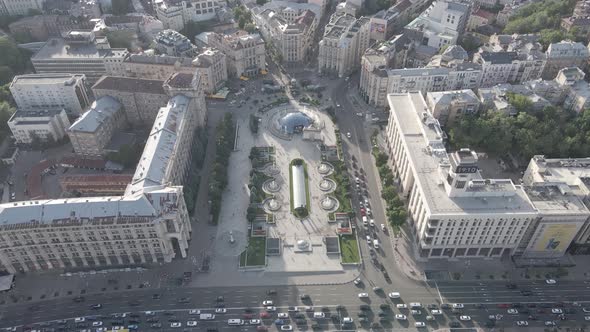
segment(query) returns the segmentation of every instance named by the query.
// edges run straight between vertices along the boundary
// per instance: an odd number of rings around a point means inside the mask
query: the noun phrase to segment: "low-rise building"
[[[520,83],[540,78],[545,64],[545,56],[541,51],[541,45],[534,45],[529,43],[523,48],[516,51],[505,51],[493,52],[481,50],[473,56],[473,62],[481,65],[482,69],[481,87],[489,87],[503,83]]]
[[[217,91],[228,80],[228,75],[226,57],[222,52],[216,49],[209,48],[204,50],[197,56],[193,62],[201,76],[201,80],[204,92],[209,94]]]
[[[49,40],[36,54],[32,56],[31,61],[37,73],[69,73],[73,72],[83,74],[86,76],[88,84],[93,84],[103,75],[109,72],[122,70],[122,64],[129,51],[125,49],[112,49],[105,38],[97,38],[91,31],[71,31],[68,35],[63,38],[54,38]]]
[[[8,122],[8,126],[17,144],[28,145],[42,143],[51,143],[61,140],[66,135],[66,131],[70,124],[66,113],[64,109],[42,109],[30,110],[26,109],[20,110],[19,108],[11,117]]]
[[[223,52],[226,57],[228,75],[236,77],[244,76],[249,77],[253,77],[259,75],[261,71],[266,70],[266,50],[264,41],[259,34],[250,34],[241,30],[230,34],[226,34],[211,32],[205,32],[196,36],[196,40],[202,44],[202,46],[215,48]]]
[[[173,74],[177,72],[190,74],[197,70],[192,58],[178,57],[163,55],[158,56],[141,54],[128,54],[123,61],[121,66],[107,72],[107,75],[112,76],[120,76],[156,80],[165,80]]]
[[[370,40],[369,41],[370,29],[369,18],[363,17],[357,19],[353,16],[346,14],[333,14],[328,24],[325,28],[323,37],[319,44],[318,65],[319,72],[338,74],[338,77],[343,77],[348,75],[360,66],[362,55],[369,46]]]
[[[582,112],[590,107],[590,84],[584,80],[585,74],[582,70],[576,67],[562,68],[556,77],[555,81],[565,88],[565,98],[563,102],[562,107],[567,110],[579,113]]]
[[[463,90],[432,92],[426,92],[426,100],[429,111],[435,119],[437,119],[442,127],[448,125],[450,126],[464,115],[470,115],[478,112],[480,103],[478,98],[472,90],[468,89]]]
[[[542,74],[542,78],[546,80],[553,80],[561,69],[567,67],[578,67],[582,69],[586,68],[587,63],[590,58],[590,52],[583,44],[567,40],[557,43],[553,43],[549,45],[545,53],[546,55],[546,62]]]
[[[85,74],[49,74],[31,74],[15,76],[10,85],[9,88],[18,108],[23,109],[63,109],[69,114],[74,115],[78,115],[90,105],[91,99],[87,91]]]
[[[471,31],[476,31],[479,27],[489,25],[494,23],[495,19],[495,14],[480,8],[472,12],[470,16],[468,21],[466,30]]]
[[[429,4],[429,0],[400,0],[388,9],[381,10],[371,17],[370,21],[371,31],[370,38],[377,41],[385,41],[390,39],[395,34],[401,32],[403,26],[413,17],[421,11],[423,7]]]
[[[513,85],[506,83],[489,88],[479,88],[478,91],[479,99],[487,111],[491,111],[504,113],[508,115],[516,115],[519,111],[511,104],[510,95],[513,94],[519,95],[529,100],[530,104],[530,109],[534,111],[540,111],[547,107],[553,105],[542,96],[536,93],[526,85]]]
[[[126,125],[127,121],[125,115],[122,105],[112,97],[106,96],[98,99],[92,104],[91,108],[76,120],[68,129],[68,135],[72,145],[76,154],[87,156],[103,156],[105,153],[104,149],[111,140],[114,133]]]
[[[409,224],[416,242],[418,253],[420,258],[488,257],[497,258],[511,256],[515,253],[525,233],[538,214],[521,185],[516,185],[509,179],[486,179],[480,173],[477,154],[472,150],[464,149],[451,153],[447,153],[444,143],[445,136],[437,121],[427,110],[428,106],[419,92],[388,95],[388,101],[391,108],[389,122],[386,131],[388,153],[394,173],[400,180],[401,195],[407,198],[408,208]]]
[[[152,80],[135,78],[108,76],[104,76],[92,86],[92,90],[94,95],[97,99],[106,96],[112,97],[122,104],[127,119],[130,124],[136,126],[152,125],[160,108],[165,106],[169,98],[164,90],[163,85],[164,81],[160,80]]]
[[[160,32],[154,37],[155,49],[162,54],[179,57],[190,57],[194,55],[196,51],[195,47],[188,38],[176,31],[169,29]]]
[[[155,0],[154,5],[157,18],[163,23],[164,28],[179,31],[183,29],[188,22],[199,21],[205,21],[213,19],[216,17],[216,12],[221,8],[225,6],[225,1],[219,0],[193,0],[189,1],[167,0]]]

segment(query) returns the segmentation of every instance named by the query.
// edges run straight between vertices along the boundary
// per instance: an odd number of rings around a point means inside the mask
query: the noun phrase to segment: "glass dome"
[[[313,124],[313,119],[307,115],[301,112],[292,112],[285,115],[278,120],[279,125],[282,132],[289,134],[297,133],[302,132],[303,129]]]

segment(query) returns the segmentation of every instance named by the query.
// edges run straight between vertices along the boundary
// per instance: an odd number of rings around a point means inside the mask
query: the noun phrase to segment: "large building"
[[[60,37],[64,34],[72,30],[88,29],[92,28],[92,24],[87,20],[80,20],[68,15],[44,14],[46,15],[37,15],[24,17],[10,24],[9,28],[11,35],[17,35],[24,36],[31,39],[33,41],[45,41],[52,37]]]
[[[212,32],[204,32],[196,37],[198,43],[202,43],[202,46],[216,48],[224,53],[226,57],[228,75],[236,77],[244,76],[249,77],[253,77],[259,75],[261,71],[266,70],[266,51],[264,41],[259,34],[250,34],[241,30],[228,35]]]
[[[169,98],[164,90],[163,85],[164,81],[160,80],[153,80],[123,77],[103,76],[100,80],[96,82],[92,88],[92,92],[97,99],[104,96],[112,97],[122,104],[128,122],[133,126],[148,126],[153,123],[160,108],[166,105]]]
[[[30,109],[17,110],[11,117],[8,122],[8,126],[12,133],[17,144],[28,145],[38,143],[51,143],[61,140],[66,135],[66,131],[70,124],[66,112],[62,107],[57,109],[42,109],[28,110]]]
[[[482,76],[480,85],[483,87],[489,87],[503,83],[520,83],[540,78],[542,73],[545,62],[544,56],[529,55],[522,55],[516,52],[510,51],[493,52],[481,51],[474,55],[473,61],[482,66]]]
[[[371,29],[370,34],[371,39],[379,41],[385,41],[390,39],[395,34],[401,31],[403,26],[425,6],[431,1],[428,0],[399,0],[392,7],[380,11],[371,17],[370,22]]]
[[[427,92],[426,97],[426,101],[429,107],[429,111],[439,122],[443,126],[451,126],[455,121],[460,120],[461,116],[476,114],[479,109],[480,103],[478,98],[473,91],[469,89],[464,90],[433,92]]]
[[[197,70],[192,58],[175,57],[164,55],[157,56],[140,54],[130,54],[125,57],[121,66],[114,68],[107,73],[107,75],[114,76],[120,76],[156,80],[165,80],[173,74],[179,72],[190,74]]]
[[[412,30],[414,34],[419,35],[419,40],[422,44],[439,50],[444,47],[455,45],[465,31],[469,17],[470,9],[470,3],[465,1],[453,0],[437,0],[424,12],[405,27],[406,30]]]
[[[104,148],[107,146],[115,132],[125,126],[127,123],[123,106],[116,100],[109,96],[105,96],[96,100],[88,111],[83,114],[68,128],[68,135],[76,154],[88,156],[101,156],[105,155]]]
[[[590,84],[584,80],[585,74],[582,70],[576,67],[562,68],[555,79],[555,81],[565,89],[565,98],[562,103],[561,106],[566,110],[580,113],[590,108]]]
[[[41,12],[43,9],[44,0],[0,0],[0,14],[4,15],[15,16],[24,16],[28,15],[33,11]]]
[[[155,49],[161,53],[166,55],[178,57],[189,57],[193,55],[196,51],[190,40],[186,37],[178,32],[170,29],[161,31],[157,34],[154,39]]]
[[[202,51],[195,59],[193,63],[197,68],[197,72],[200,73],[203,90],[204,92],[209,94],[214,93],[220,88],[221,88],[228,78],[227,63],[225,54],[216,49],[209,48]]]
[[[170,262],[174,257],[187,257],[188,242],[191,236],[191,224],[184,200],[182,185],[190,166],[192,141],[196,127],[204,125],[206,107],[200,85],[199,76],[195,75],[186,90],[190,96],[175,93],[174,89],[166,90],[175,94],[158,114],[132,180],[122,196],[89,197],[18,202],[0,205],[0,263],[2,269],[12,273],[45,270],[57,268],[88,267]]]
[[[515,184],[509,179],[484,179],[479,171],[477,154],[469,149],[464,149],[448,154],[444,145],[444,133],[437,122],[427,110],[428,106],[420,92],[387,95],[391,111],[386,132],[388,151],[395,175],[399,176],[401,193],[407,198],[410,222],[417,244],[419,256],[423,258],[480,257],[508,257],[514,254],[528,228],[537,216],[537,211],[521,186]]]
[[[72,31],[66,37],[51,39],[30,59],[37,73],[76,73],[85,74],[88,84],[93,84],[103,75],[109,72],[121,70],[122,63],[129,52],[125,49],[112,49],[108,43],[107,38],[99,38],[95,37],[94,33],[86,31]]]
[[[363,17],[357,19],[353,16],[341,13],[337,13],[332,15],[328,24],[325,28],[323,37],[319,44],[318,65],[319,72],[332,73],[337,74],[340,78],[348,75],[360,66],[362,56],[369,46],[370,42],[370,25],[369,18]]]
[[[56,109],[63,108],[69,114],[74,115],[78,115],[90,105],[91,100],[88,94],[84,74],[29,74],[15,76],[10,85],[9,88],[18,108],[25,109]]]
[[[368,77],[362,79],[360,89],[365,98],[370,104],[381,107],[387,106],[387,94],[417,91],[426,92],[472,89],[479,87],[479,83],[482,75],[481,66],[470,63],[462,63],[452,67],[400,69],[389,69],[381,67],[376,68],[370,73],[366,73]]]
[[[187,23],[195,21],[203,21],[210,20],[216,17],[216,12],[221,8],[225,6],[225,1],[209,0],[194,0],[188,1],[166,0],[155,0],[154,5],[157,18],[163,23],[164,28],[178,31],[182,30]]]
[[[582,69],[586,68],[587,63],[590,58],[590,53],[587,47],[580,43],[569,41],[562,41],[558,43],[553,43],[549,45],[545,53],[546,55],[546,62],[542,74],[542,78],[546,80],[554,79],[562,68],[569,67],[578,67]]]

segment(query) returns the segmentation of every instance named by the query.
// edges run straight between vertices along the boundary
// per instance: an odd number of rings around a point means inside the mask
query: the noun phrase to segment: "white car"
[[[278,313],[277,316],[279,318],[287,318],[289,317],[288,313]]]
[[[417,321],[414,325],[419,328],[422,327],[426,327],[426,324],[424,322]]]
[[[227,309],[225,308],[216,308],[215,311],[215,313],[222,314],[227,313]]]
[[[397,320],[407,320],[407,319],[406,315],[402,314],[396,314],[395,317]]]
[[[403,303],[398,303],[397,305],[396,303],[396,308],[401,309],[407,309],[407,304]]]
[[[370,219],[369,223],[371,227],[375,227],[375,224],[374,219]]]
[[[369,294],[367,293],[359,293],[358,296],[360,298],[368,298],[369,296]]]
[[[350,132],[347,132],[346,136],[348,137],[346,138],[351,138],[351,136],[352,136]]]
[[[552,308],[551,311],[553,314],[562,314],[563,312],[563,310],[558,308]]]
[[[93,327],[99,327],[103,325],[103,322],[101,321],[94,321],[92,324]]]
[[[368,244],[371,245],[372,243],[372,239],[370,235],[366,235],[366,239]]]
[[[364,116],[363,115],[363,113],[361,112],[357,112],[356,115],[360,117]]]
[[[146,311],[143,313],[147,316],[155,316],[155,312],[151,311]]]
[[[558,282],[554,279],[547,279],[545,280],[546,284],[552,285],[557,283]]]
[[[385,224],[380,224],[381,229],[382,231],[386,231],[386,227]]]
[[[358,278],[354,280],[354,284],[357,285],[359,285],[361,283],[361,279],[359,278]]]
[[[517,309],[508,309],[507,312],[509,314],[517,314],[519,313]]]
[[[274,312],[276,311],[276,307],[274,306],[268,306],[264,309],[268,312]]]
[[[395,299],[400,298],[400,293],[398,292],[392,292],[388,294],[388,297],[392,299]]]
[[[556,323],[553,321],[545,321],[545,326],[556,326]]]
[[[410,311],[412,315],[420,315],[422,314],[421,310],[415,309],[413,309]]]
[[[77,323],[85,322],[86,318],[85,320],[85,317],[78,317],[74,319],[74,322]]]
[[[201,311],[198,309],[192,309],[189,311],[189,315],[200,315]]]
[[[528,322],[529,321],[518,321],[516,322],[517,326],[527,326],[529,325]]]
[[[452,308],[455,309],[463,309],[464,307],[464,305],[460,303],[454,303],[453,305],[452,303]]]
[[[434,315],[442,315],[442,311],[437,309],[433,309],[432,311],[431,309],[431,314]]]
[[[471,319],[471,317],[466,315],[463,315],[458,318],[462,321],[470,321]]]
[[[280,329],[282,330],[280,331],[291,331],[293,330],[293,326],[289,325],[282,325]]]
[[[342,323],[345,324],[352,324],[354,320],[352,319],[354,318],[349,317],[345,317],[342,319]]]
[[[271,306],[273,305],[273,301],[271,300],[266,300],[262,302],[263,306]]]
[[[197,326],[197,321],[187,321],[187,326],[188,326],[192,327]]]
[[[171,328],[178,328],[182,326],[183,325],[179,322],[172,322],[170,325]]]
[[[259,319],[251,319],[250,321],[249,319],[249,324],[252,325],[259,325],[261,324],[261,320]]]

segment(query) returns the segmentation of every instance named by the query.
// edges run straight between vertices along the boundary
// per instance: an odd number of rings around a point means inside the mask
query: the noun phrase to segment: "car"
[[[421,310],[415,309],[410,310],[411,314],[414,315],[420,315],[422,314]]]
[[[350,132],[347,132],[346,136],[347,138],[351,138],[352,136]]]
[[[143,313],[147,316],[155,316],[156,313],[152,311],[146,311]]]
[[[359,293],[358,296],[358,298],[368,298],[369,296],[369,294],[367,293]]]
[[[216,308],[215,311],[215,313],[222,314],[227,313],[227,309],[225,308]]]
[[[374,287],[373,286],[372,290],[377,293],[382,292],[382,288],[380,287],[376,287],[378,286]]]
[[[366,239],[368,244],[371,245],[372,243],[372,239],[370,235],[366,235]]]
[[[395,299],[400,298],[400,293],[398,292],[392,292],[388,294],[388,297],[392,299]]]
[[[390,305],[386,303],[383,303],[379,305],[380,309],[389,311],[391,310],[391,306]]]
[[[386,231],[386,227],[385,224],[380,224],[380,226],[381,230],[385,232]]]
[[[547,326],[556,326],[556,325],[555,321],[545,321],[544,325]]]
[[[103,322],[101,321],[94,321],[92,324],[93,327],[99,327],[103,325]]]
[[[76,296],[78,297],[74,297],[73,300],[73,301],[77,303],[82,302],[86,299],[82,296]]]
[[[271,300],[266,300],[262,302],[263,306],[271,306],[273,305],[273,301]]]
[[[190,301],[191,300],[187,297],[184,297],[180,298],[176,301],[179,303],[189,303]]]
[[[457,321],[452,321],[449,323],[449,327],[454,328],[459,328],[461,325],[461,323]]]
[[[554,314],[563,314],[563,310],[558,308],[552,308],[551,311]]]
[[[530,296],[532,295],[532,291],[530,290],[522,290],[520,291],[521,295],[526,296]]]
[[[74,319],[74,322],[77,323],[81,323],[86,321],[85,317],[78,317]]]
[[[508,283],[510,284],[506,284],[506,288],[511,289],[516,289],[517,287],[517,285],[513,283]]]
[[[508,309],[507,312],[509,314],[514,314],[512,315],[517,314],[519,313],[517,309],[515,309],[511,308],[513,309]]]
[[[300,296],[300,300],[305,301],[310,299],[310,296],[307,294],[301,294]]]
[[[282,331],[291,331],[293,330],[293,326],[291,325],[282,325],[280,329]]]
[[[244,314],[243,315],[243,319],[252,319],[254,316],[254,314],[250,313],[246,313]]]
[[[485,322],[484,325],[486,327],[490,328],[494,327],[496,323],[495,322],[494,320],[489,320]]]
[[[362,304],[359,306],[360,310],[366,311],[370,311],[371,309],[370,305],[366,304]]]
[[[304,309],[305,312],[314,312],[314,307],[312,306],[305,306]]]
[[[288,313],[278,313],[277,316],[279,318],[289,318],[289,317]]]
[[[261,319],[270,318],[271,316],[271,314],[267,312],[261,312],[260,311],[259,316]]]
[[[463,315],[458,318],[462,321],[470,321],[471,319],[471,317],[466,315]]]
[[[558,282],[554,279],[547,279],[545,280],[546,284],[551,285],[553,285],[557,283]]]
[[[138,330],[139,328],[140,327],[136,324],[131,324],[127,326],[127,329],[130,330]]]
[[[179,322],[172,322],[170,325],[171,328],[178,328],[182,326],[183,325]]]
[[[265,326],[261,325],[259,326],[257,326],[256,330],[259,331],[266,331],[269,329]]]
[[[432,311],[431,309],[431,314],[434,315],[442,315],[442,311],[437,309],[433,309]]]
[[[352,324],[354,321],[352,317],[344,317],[342,320],[342,324]]]
[[[154,323],[150,324],[150,327],[153,328],[161,328],[162,326],[162,324],[158,322],[156,323]]]
[[[416,322],[415,322],[414,326],[419,328],[424,327],[426,327],[426,324],[424,322],[418,321]]]
[[[396,314],[395,317],[395,319],[400,320],[407,320],[407,316],[403,314]]]
[[[464,304],[458,303],[454,303],[453,305],[452,303],[452,308],[455,309],[462,309],[464,308]]]
[[[379,317],[384,317],[388,316],[388,312],[383,311],[379,311],[378,314]]]
[[[267,295],[275,295],[277,294],[277,290],[275,289],[270,289],[268,290],[267,291]]]
[[[374,219],[370,219],[369,224],[371,227],[375,227],[375,224]],[[368,211],[370,210],[368,209],[367,209]]]
[[[193,309],[189,310],[189,315],[200,315],[201,311],[198,309]]]
[[[397,305],[396,303],[396,308],[401,309],[407,309],[407,304],[403,303],[398,303]]]
[[[265,309],[267,312],[274,312],[276,311],[276,307],[274,306],[266,306]]]
[[[196,326],[197,326],[197,321],[187,321],[186,325],[191,327]]]
[[[363,281],[359,278],[358,278],[353,281],[355,285],[360,285],[362,282]]]
[[[261,320],[259,319],[251,319],[248,321],[249,325],[259,325],[261,324]]]
[[[288,312],[298,312],[299,310],[300,309],[296,306],[289,306],[288,308]]]
[[[363,115],[363,113],[361,112],[357,112],[356,115],[360,117],[364,116]]]
[[[518,321],[516,322],[517,326],[527,326],[529,325],[527,321]]]
[[[584,320],[586,321],[590,321],[590,316],[584,316]]]
[[[100,309],[102,308],[102,304],[94,304],[90,306],[90,308],[96,310],[96,309]]]

